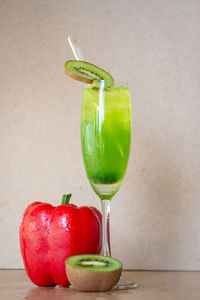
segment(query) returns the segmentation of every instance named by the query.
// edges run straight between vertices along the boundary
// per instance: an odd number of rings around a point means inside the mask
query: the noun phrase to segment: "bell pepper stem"
[[[68,205],[71,197],[72,196],[71,192],[70,194],[64,194],[62,198],[61,205]]]

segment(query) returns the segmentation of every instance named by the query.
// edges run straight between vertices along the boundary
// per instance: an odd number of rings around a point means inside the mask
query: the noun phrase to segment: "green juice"
[[[85,167],[91,186],[101,199],[111,199],[118,190],[126,171],[130,151],[131,127],[130,93],[128,88],[122,86],[103,89],[99,89],[85,88],[83,92],[81,119],[81,141],[83,158]]]

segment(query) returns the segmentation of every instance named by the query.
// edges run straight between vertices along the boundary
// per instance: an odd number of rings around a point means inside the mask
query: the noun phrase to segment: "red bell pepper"
[[[22,220],[20,228],[20,243],[21,251],[26,271],[32,282],[39,286],[51,286],[55,285],[68,286],[69,284],[65,269],[65,261],[67,257],[78,254],[99,254],[101,247],[101,214],[96,208],[92,207],[83,206],[79,208],[72,204],[68,204],[71,195],[64,195],[63,198],[62,205],[55,207],[49,204],[40,202],[35,202],[29,205],[25,211]]]

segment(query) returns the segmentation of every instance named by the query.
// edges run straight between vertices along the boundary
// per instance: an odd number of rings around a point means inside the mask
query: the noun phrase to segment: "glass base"
[[[114,290],[123,290],[130,289],[134,289],[138,287],[138,283],[134,283],[126,279],[121,277],[117,284],[113,289]]]
[[[92,187],[97,194],[101,199],[101,200],[105,199],[109,199],[110,200],[119,189],[121,185],[122,182],[120,181],[116,183],[110,184],[98,184],[91,181],[90,182]]]

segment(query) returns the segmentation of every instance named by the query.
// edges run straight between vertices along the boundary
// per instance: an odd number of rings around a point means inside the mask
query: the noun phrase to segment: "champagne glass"
[[[126,171],[130,152],[131,134],[131,114],[130,93],[126,84],[120,84],[108,88],[105,80],[99,80],[99,88],[85,87],[83,91],[81,118],[81,138],[82,154],[86,171],[90,184],[94,191],[99,197],[101,201],[102,213],[102,247],[101,254],[107,256],[111,256],[110,233],[110,206],[111,200],[120,187]],[[123,286],[132,283],[123,281]],[[132,284],[132,288],[137,286]]]

